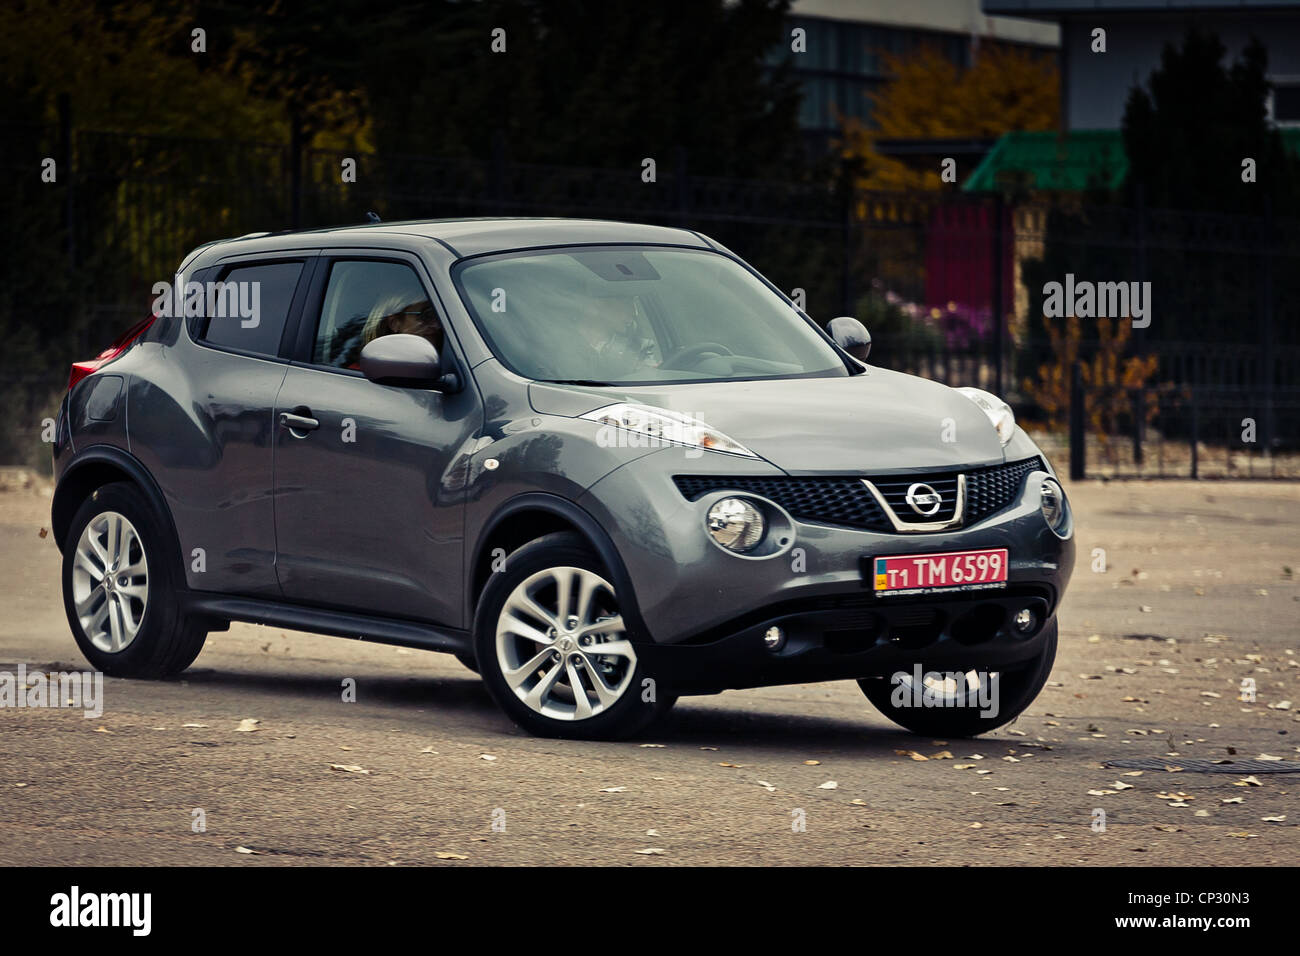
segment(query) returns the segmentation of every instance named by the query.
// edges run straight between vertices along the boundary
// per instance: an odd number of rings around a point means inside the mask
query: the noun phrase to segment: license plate
[[[970,591],[1005,587],[1008,575],[1008,552],[1005,548],[984,550],[918,555],[875,557],[873,564],[874,591],[878,595],[926,594],[936,591]]]

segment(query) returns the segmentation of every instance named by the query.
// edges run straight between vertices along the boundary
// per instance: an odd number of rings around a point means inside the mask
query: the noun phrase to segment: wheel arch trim
[[[526,511],[544,511],[573,525],[592,547],[609,573],[617,590],[620,610],[641,636],[651,638],[640,613],[631,577],[611,537],[591,514],[570,500],[545,492],[528,492],[512,498],[497,508],[485,523],[475,542],[472,559],[466,566],[465,593],[467,619],[472,623],[476,616],[479,595],[475,594],[474,577],[484,554],[484,549],[495,533],[511,516]]]
[[[88,486],[77,479],[89,469],[98,466],[106,466],[121,472],[140,489],[164,526],[174,547],[174,555],[180,555],[179,538],[173,517],[161,489],[152,475],[139,460],[116,445],[92,445],[73,456],[58,480],[51,505],[51,522],[56,544],[62,552],[67,532],[78,507],[86,496],[80,492],[103,486],[103,481]]]

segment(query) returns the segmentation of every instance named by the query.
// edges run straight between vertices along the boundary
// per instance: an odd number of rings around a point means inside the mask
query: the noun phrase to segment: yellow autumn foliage
[[[995,138],[1007,132],[1057,129],[1059,113],[1059,79],[1054,57],[988,43],[978,51],[973,67],[961,68],[930,46],[907,56],[887,55],[882,59],[891,81],[871,95],[874,128],[869,130],[856,118],[845,119],[840,147],[845,160],[860,162],[859,188],[871,190],[938,189],[942,185],[938,169],[919,170],[877,152],[874,144],[880,139],[941,138]]]

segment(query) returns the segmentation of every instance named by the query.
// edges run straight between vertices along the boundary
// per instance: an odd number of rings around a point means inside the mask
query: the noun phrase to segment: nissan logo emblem
[[[942,503],[940,495],[929,485],[922,483],[913,483],[908,489],[905,500],[917,514],[924,516],[932,516],[938,512]]]

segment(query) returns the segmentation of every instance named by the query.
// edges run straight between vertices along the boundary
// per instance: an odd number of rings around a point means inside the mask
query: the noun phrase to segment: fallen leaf
[[[465,855],[444,851],[440,851],[435,854],[437,859],[450,860],[466,860],[470,858]]]
[[[838,784],[837,781],[831,780],[818,785],[817,789],[834,790],[838,788]]]
[[[624,786],[615,786],[617,787],[602,788],[600,792],[607,793],[617,793],[626,792],[627,788]]]
[[[634,852],[641,855],[663,855],[665,852],[664,848],[650,847],[634,851]]]
[[[368,775],[372,772],[357,765],[329,764],[329,768],[334,771],[350,773],[355,773]]]
[[[259,730],[258,725],[261,721],[256,718],[245,718],[240,721],[239,725],[235,728],[236,732],[255,732]]]
[[[241,845],[235,848],[234,852],[241,854],[252,855],[261,855],[256,851]]]
[[[1287,818],[1286,814],[1281,814],[1279,815],[1261,817],[1262,822],[1284,822]]]

